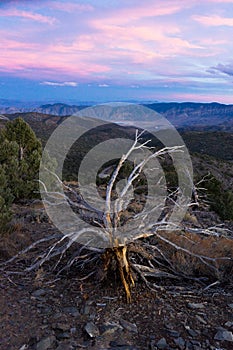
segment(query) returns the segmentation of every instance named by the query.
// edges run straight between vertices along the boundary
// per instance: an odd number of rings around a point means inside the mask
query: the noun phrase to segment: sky
[[[144,101],[184,101],[233,103],[233,0],[146,0],[92,0],[88,1],[76,0],[4,1],[0,2],[0,99],[10,99],[25,101],[83,102],[88,101],[100,102],[133,100]]]

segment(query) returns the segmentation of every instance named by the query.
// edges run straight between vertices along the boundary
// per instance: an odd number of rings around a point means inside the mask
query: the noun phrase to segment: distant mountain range
[[[194,126],[184,127],[179,129],[184,141],[191,152],[207,155],[220,159],[233,161],[233,135],[232,118],[229,118],[229,122],[224,125],[223,123],[218,125],[205,127],[204,126],[200,127]],[[43,145],[44,145],[57,126],[63,122],[68,117],[64,116],[57,116],[39,113],[37,112],[30,112],[26,113],[19,113],[4,115],[0,115],[0,129],[3,128],[8,120],[12,120],[18,117],[22,117],[33,129],[38,137],[42,140]],[[105,136],[114,133],[114,124],[105,131]],[[123,128],[127,134],[135,133],[135,129],[130,127]],[[226,131],[220,129],[224,127]]]
[[[197,129],[210,130],[233,131],[233,105],[228,105],[217,103],[199,103],[185,102],[183,103],[158,103],[147,105],[147,107],[151,108],[161,114],[165,117],[175,126],[179,128],[192,129]]]
[[[164,103],[156,102],[143,105],[159,113],[169,120],[175,127],[193,130],[206,130],[213,131],[217,130],[226,131],[233,131],[233,105],[228,105],[217,103],[195,103],[189,102],[179,103],[174,102]],[[0,100],[0,111],[1,115],[5,115],[11,119],[14,114],[29,112],[33,113],[35,118],[35,112],[42,114],[57,116],[61,117],[75,114],[87,106],[83,105],[70,105],[62,103],[48,104],[42,105],[38,107],[34,107],[33,104],[24,108],[19,106],[7,106],[6,100]],[[125,122],[126,124],[133,121],[144,121],[149,123],[154,121],[154,114],[144,115],[137,114],[133,117],[128,115],[125,113],[124,115],[115,113],[108,113],[108,109],[105,105],[101,113],[101,119],[108,120],[114,122]]]

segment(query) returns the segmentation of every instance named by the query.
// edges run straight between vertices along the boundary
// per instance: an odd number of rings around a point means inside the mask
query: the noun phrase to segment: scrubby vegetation
[[[213,174],[208,174],[203,182],[203,186],[206,190],[206,196],[210,206],[210,208],[218,214],[222,220],[233,220],[233,195],[232,191],[224,189],[223,185],[219,180],[215,178]]]
[[[22,118],[18,118],[13,121],[7,122],[4,128],[0,131],[0,210],[0,224],[2,228],[9,220],[11,216],[11,204],[22,199],[28,199],[38,197],[38,178],[42,147],[40,142],[31,128]]]
[[[11,217],[11,205],[13,200],[13,196],[8,186],[7,179],[7,175],[6,177],[5,171],[2,165],[0,165],[0,232],[4,229],[6,225],[9,221]]]

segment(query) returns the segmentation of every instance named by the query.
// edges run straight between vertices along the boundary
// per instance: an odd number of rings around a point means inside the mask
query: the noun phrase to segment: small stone
[[[69,339],[70,338],[70,334],[67,332],[62,332],[64,333],[60,333],[57,335],[57,339],[61,340],[65,339]]]
[[[191,340],[190,342],[194,345],[200,347],[201,347],[201,343],[199,341],[195,340]]]
[[[114,347],[116,346],[109,348],[107,349],[109,350],[140,350],[134,346],[128,345],[121,345],[123,346],[118,346]]]
[[[215,334],[214,339],[220,341],[226,341],[233,342],[233,333],[229,331],[225,330],[220,330]]]
[[[21,346],[19,350],[24,350],[28,349],[28,347],[25,343],[22,347]]]
[[[130,332],[138,333],[137,327],[136,324],[132,323],[129,322],[123,319],[119,319],[121,320],[119,321],[122,327]]]
[[[196,337],[198,334],[198,332],[192,329],[188,326],[185,326],[185,328],[188,334],[192,337]]]
[[[157,343],[158,350],[159,349],[165,349],[169,346],[168,345],[165,338],[161,338]]]
[[[69,314],[73,316],[74,317],[80,316],[80,314],[77,308],[72,306],[70,307],[65,307],[63,310],[64,312]]]
[[[58,348],[57,346],[56,350],[69,350],[74,348],[70,346],[72,345],[65,343],[59,343]]]
[[[169,323],[167,323],[164,325],[166,329],[171,330],[173,330],[173,325]]]
[[[60,312],[58,312],[54,314],[53,317],[55,319],[60,319],[58,318],[64,319],[65,316]]]
[[[92,338],[96,337],[100,335],[99,328],[92,322],[88,322],[85,326],[84,328],[85,330],[91,338]]]
[[[149,349],[152,350],[156,350],[157,348],[156,343],[154,339],[153,338],[150,342],[150,346]]]
[[[107,322],[109,323],[104,324],[101,329],[102,333],[101,335],[104,336],[112,334],[118,331],[119,330],[123,330],[123,329],[119,324],[115,323],[111,323]]]
[[[118,340],[114,340],[110,341],[109,345],[112,347],[121,347],[126,346],[125,341],[124,339],[118,338],[116,339]]]
[[[195,315],[196,319],[201,323],[205,325],[208,323],[204,320],[204,318],[199,315]]]
[[[181,334],[177,331],[169,329],[168,331],[167,329],[167,332],[171,337],[178,338],[180,335]]]
[[[70,330],[70,326],[69,324],[59,323],[57,324],[52,326],[53,329],[56,330],[65,332]]]
[[[84,315],[89,315],[89,314],[91,311],[91,306],[86,304],[85,304],[81,310],[81,313]]]
[[[195,330],[191,329],[188,329],[187,331],[190,336],[192,337],[196,337],[198,334]]]
[[[174,339],[174,343],[178,346],[180,350],[183,350],[185,347],[185,341],[182,337],[178,337],[180,338]]]
[[[200,303],[188,303],[188,308],[193,309],[203,309],[205,307],[204,304]]]
[[[106,307],[107,304],[105,303],[96,303],[96,306],[100,307],[103,308],[101,307]]]
[[[71,329],[70,327],[70,332],[71,334],[75,334],[77,330],[77,328],[76,327],[72,327]]]
[[[43,339],[38,343],[37,342],[36,350],[46,350],[53,346],[53,344],[54,344],[56,340],[55,336],[51,336],[47,337]]]
[[[233,327],[233,322],[228,321],[229,322],[227,322],[223,325],[229,328]]]
[[[46,290],[42,289],[37,289],[39,290],[35,290],[32,294],[33,297],[40,297],[45,295],[46,294]]]

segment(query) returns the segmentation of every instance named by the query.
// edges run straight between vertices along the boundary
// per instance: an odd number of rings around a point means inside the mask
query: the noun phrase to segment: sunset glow
[[[192,101],[233,103],[233,46],[232,42],[233,32],[233,0],[186,1],[182,0],[150,0],[143,3],[137,0],[127,1],[74,1],[55,1],[51,0],[33,1],[0,1],[0,35],[1,39],[0,72],[0,98],[28,100],[90,101],[133,100]]]

